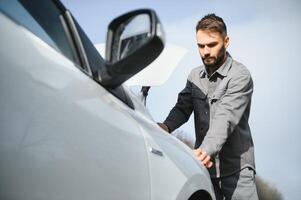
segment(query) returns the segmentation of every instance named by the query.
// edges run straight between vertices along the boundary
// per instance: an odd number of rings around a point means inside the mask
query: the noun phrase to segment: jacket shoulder
[[[230,69],[231,74],[235,76],[240,75],[250,76],[251,78],[251,74],[248,68],[243,64],[235,60],[233,60],[231,70]]]
[[[204,70],[204,66],[202,65],[197,67],[196,67],[191,70],[188,76],[188,81],[193,82],[200,77],[200,73]]]

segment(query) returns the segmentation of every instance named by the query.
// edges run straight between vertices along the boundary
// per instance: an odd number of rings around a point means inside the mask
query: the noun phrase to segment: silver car
[[[113,20],[108,27],[106,46],[106,59],[102,58],[79,25],[62,3],[56,0],[0,0],[0,90],[1,94],[0,101],[0,200],[7,200],[95,200],[103,199],[156,200],[176,200],[215,199],[208,171],[194,157],[192,151],[174,137],[163,132],[153,120],[140,100],[123,85],[124,82],[151,63],[160,53],[164,47],[164,32],[157,16],[154,11],[147,9],[138,10],[127,13]]]

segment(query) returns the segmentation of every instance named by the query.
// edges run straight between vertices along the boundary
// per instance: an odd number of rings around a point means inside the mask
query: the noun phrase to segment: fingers
[[[167,132],[169,133],[169,128],[163,123],[157,123],[160,127],[161,128]]]
[[[207,153],[199,148],[194,150],[193,151],[197,158],[205,167],[209,168],[213,166],[213,162],[209,160],[212,158],[208,155],[207,154]]]
[[[202,152],[201,149],[194,149],[193,151],[197,158],[201,155]]]
[[[212,167],[213,163],[214,162],[210,161],[211,158],[208,154],[202,162],[206,167],[207,168],[208,168]]]
[[[202,150],[199,148],[194,150],[193,150],[198,160],[202,162],[207,154]]]
[[[206,158],[207,154],[206,152],[199,148],[194,150],[193,150],[198,160],[202,161],[201,162]]]
[[[206,155],[204,158],[203,160],[202,158],[202,162],[205,166],[209,161],[210,163],[210,156]],[[204,154],[203,153],[203,155],[204,155]]]
[[[206,161],[207,162],[208,158],[210,161],[210,157],[209,155],[209,159],[207,153],[203,151],[202,150],[201,156],[200,154],[199,158],[203,163],[203,165]]]
[[[213,166],[213,162],[211,161],[210,161],[205,165],[206,167],[207,168],[211,168]]]

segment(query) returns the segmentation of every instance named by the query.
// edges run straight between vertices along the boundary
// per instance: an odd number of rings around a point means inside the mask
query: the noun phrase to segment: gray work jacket
[[[248,122],[250,112],[251,100],[253,89],[253,83],[250,73],[244,65],[234,60],[228,53],[227,58],[224,64],[214,73],[209,77],[204,66],[198,67],[192,70],[188,77],[186,87],[179,93],[177,102],[164,122],[168,127],[171,132],[180,126],[188,120],[193,110],[194,113],[196,139],[195,148],[200,148],[212,157],[214,164],[209,170],[211,177],[221,177],[230,175],[246,167],[252,167],[255,171],[254,150],[254,146]]]

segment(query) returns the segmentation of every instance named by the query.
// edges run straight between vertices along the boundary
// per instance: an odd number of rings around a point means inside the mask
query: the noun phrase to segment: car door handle
[[[150,152],[159,156],[163,156],[163,152],[154,148],[150,147],[149,146],[149,150]]]

